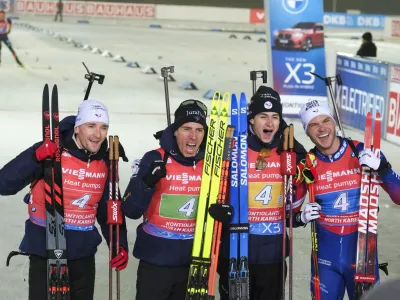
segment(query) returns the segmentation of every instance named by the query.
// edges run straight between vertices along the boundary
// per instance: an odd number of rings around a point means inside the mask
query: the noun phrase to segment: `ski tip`
[[[212,101],[220,101],[218,100],[222,99],[221,93],[219,91],[215,91],[213,96]]]
[[[381,113],[379,112],[376,113],[376,118],[374,119],[379,120],[383,119],[381,117]]]
[[[225,92],[223,96],[223,102],[230,102],[231,100],[231,93],[229,92]]]
[[[241,94],[240,100],[241,98],[241,101],[247,102],[246,95],[243,91]]]
[[[48,98],[49,96],[49,87],[47,83],[44,85],[42,96],[44,97],[42,98]]]
[[[237,101],[237,97],[235,93],[232,93],[231,96],[231,101]]]

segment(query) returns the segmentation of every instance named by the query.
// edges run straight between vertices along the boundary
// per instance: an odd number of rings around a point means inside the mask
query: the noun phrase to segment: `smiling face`
[[[270,143],[278,130],[280,125],[280,118],[278,113],[274,112],[264,112],[257,114],[254,118],[249,121],[253,126],[253,130],[259,139],[264,143]]]
[[[180,127],[174,132],[179,150],[184,157],[195,157],[203,140],[205,133],[203,125],[195,122],[189,122],[184,124]]]
[[[339,149],[340,145],[340,139],[336,135],[336,125],[334,121],[330,116],[324,115],[320,115],[313,118],[308,124],[306,132],[317,148],[322,154],[326,155],[330,155],[334,153]]]
[[[100,148],[102,143],[103,143],[107,136],[109,126],[107,124],[100,122],[89,122],[81,125],[75,128],[74,131],[77,143],[81,147],[92,153],[98,152]]]

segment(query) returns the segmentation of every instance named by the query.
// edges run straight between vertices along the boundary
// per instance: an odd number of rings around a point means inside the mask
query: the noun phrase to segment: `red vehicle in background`
[[[314,47],[319,47],[324,45],[324,37],[323,26],[321,23],[311,22],[300,22],[291,28],[284,29],[275,31],[274,34],[275,45],[277,48],[296,49],[300,49],[306,51],[308,51]]]

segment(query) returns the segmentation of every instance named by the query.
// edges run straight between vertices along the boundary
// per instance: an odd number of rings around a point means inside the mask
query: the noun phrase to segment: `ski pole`
[[[115,163],[115,181],[116,187],[115,191],[116,199],[118,199],[117,206],[121,203],[121,196],[119,190],[119,165],[118,167],[120,154],[119,153],[119,138],[118,136],[114,136],[114,141]],[[120,226],[122,223],[122,216],[119,216],[115,218],[119,219],[118,220],[117,224],[115,224],[116,228],[116,254],[120,253],[119,252],[120,246]],[[116,271],[117,291],[117,300],[120,300],[120,271]],[[117,212],[119,215],[120,211],[120,207],[119,205]]]
[[[281,276],[282,284],[282,300],[285,300],[285,288],[286,256],[286,215],[287,193],[287,189],[288,179],[286,174],[282,171],[284,179],[283,195],[282,214],[282,278]],[[289,127],[286,127],[283,132],[283,151],[281,154],[281,162],[282,162],[281,166],[284,166],[286,157],[283,155],[287,153],[288,147]]]
[[[120,236],[120,232],[119,227],[122,223],[122,216],[120,212],[121,199],[119,191],[119,177],[118,173],[119,151],[119,136],[109,136],[109,150],[110,168],[109,172],[110,184],[109,200],[107,202],[107,224],[109,224],[109,295],[109,299],[113,300],[113,277],[111,261],[114,253],[118,255],[120,246],[119,242]],[[116,288],[117,300],[120,300],[120,275],[119,271],[116,271]],[[116,239],[115,244],[113,241],[114,229],[115,227]]]
[[[321,300],[320,289],[320,281],[318,261],[318,243],[316,225],[315,220],[311,222],[311,231],[312,253],[312,258],[314,270],[314,278],[313,276],[314,284],[314,291],[313,300]],[[305,177],[307,185],[309,196],[309,200],[310,204],[315,202],[314,184],[315,179],[314,176],[309,176],[313,178]],[[311,171],[314,167],[314,163],[315,158],[314,154],[308,153],[306,157],[306,168]]]
[[[109,158],[110,162],[109,177],[109,201],[113,201],[114,197],[114,187],[115,189],[114,180],[114,147],[113,136],[109,136]],[[113,299],[113,277],[111,261],[113,257],[113,228],[111,224],[109,226],[109,300]],[[111,218],[107,218],[108,220]]]
[[[285,299],[285,288],[286,254],[286,226],[287,206],[289,206],[289,212],[288,216],[289,220],[289,299],[293,300],[293,211],[293,187],[292,183],[293,177],[296,173],[296,155],[294,151],[294,128],[293,124],[291,124],[283,130],[283,151],[280,155],[281,165],[281,173],[284,179],[283,196],[282,221],[282,299]]]
[[[252,84],[253,96],[256,92],[256,84],[257,78],[262,78],[263,82],[263,83],[267,83],[267,71],[265,70],[260,70],[258,71],[250,71],[250,79],[252,82]],[[257,76],[260,75],[262,76]]]
[[[345,134],[343,128],[339,114],[336,102],[336,94],[334,95],[332,87],[332,82],[336,82],[338,86],[342,86],[342,80],[340,74],[335,75],[337,76],[328,77],[324,78],[316,73],[310,72],[310,74],[311,74],[322,80],[326,85],[328,87],[332,102],[334,110],[338,123],[339,129],[343,138],[345,138]]]
[[[289,299],[292,300],[293,298],[293,185],[292,183],[293,177],[296,173],[296,162],[294,148],[294,128],[293,124],[289,124],[289,154],[288,158],[290,157],[290,161],[293,165],[288,165],[287,168],[289,175],[288,183],[289,197],[288,196],[289,202]]]
[[[89,70],[85,64],[86,63],[82,62],[87,72],[87,73],[84,78],[88,80],[89,81],[84,98],[84,100],[87,100],[89,96],[93,82],[96,81],[101,85],[102,85],[104,81],[105,75],[99,74],[94,73],[89,71]]]
[[[161,76],[162,76],[164,81],[165,99],[166,104],[167,122],[168,126],[171,125],[171,120],[170,105],[169,98],[168,79],[169,73],[174,73],[174,66],[168,66],[170,67],[165,67],[161,68]]]

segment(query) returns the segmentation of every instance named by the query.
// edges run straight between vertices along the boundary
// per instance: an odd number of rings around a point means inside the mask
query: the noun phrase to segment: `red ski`
[[[379,189],[380,181],[378,173],[366,166],[362,166],[361,188],[359,206],[358,235],[357,258],[356,263],[355,286],[355,295],[356,299],[360,299],[366,292],[372,288],[376,281],[377,241]],[[381,123],[381,114],[378,112],[375,119],[374,134],[372,137],[372,117],[371,113],[367,113],[366,126],[364,140],[364,149],[371,148],[377,157],[380,157]]]

